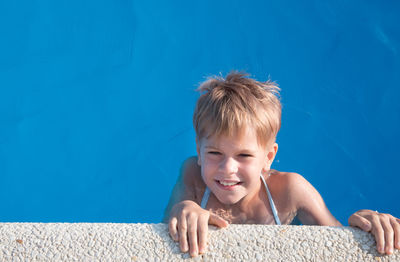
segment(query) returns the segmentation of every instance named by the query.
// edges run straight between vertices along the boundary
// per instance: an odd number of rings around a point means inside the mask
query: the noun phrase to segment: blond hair
[[[264,145],[274,142],[281,125],[281,104],[279,98],[279,87],[273,81],[260,82],[250,78],[249,79],[248,74],[232,72],[227,75],[225,79],[221,77],[211,77],[200,85],[198,89],[202,94],[198,100],[194,111],[193,120],[197,142],[204,137],[227,135],[228,136],[242,132],[246,127],[250,126],[254,128],[256,132],[259,144]]]

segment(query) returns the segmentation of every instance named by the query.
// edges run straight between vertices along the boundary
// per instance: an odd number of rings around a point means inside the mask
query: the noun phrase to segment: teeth
[[[238,182],[229,182],[219,181],[220,183],[221,184],[225,186],[232,186],[238,184]]]

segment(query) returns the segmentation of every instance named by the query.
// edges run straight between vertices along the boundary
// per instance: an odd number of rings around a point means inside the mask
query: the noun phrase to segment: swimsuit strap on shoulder
[[[261,174],[261,179],[263,182],[265,186],[268,197],[272,211],[275,221],[277,225],[281,225],[277,210],[274,203],[268,187],[266,182],[263,176]],[[208,201],[209,200],[210,192],[211,192],[209,188],[207,187],[206,187],[201,203],[201,208],[205,209]]]
[[[203,196],[201,203],[201,208],[205,209],[210,195],[210,190],[206,185],[206,189]]]
[[[260,176],[265,186],[268,197],[272,211],[275,221],[277,225],[281,225],[280,219],[279,218],[278,213],[273,200],[268,187],[266,182],[262,174]]]

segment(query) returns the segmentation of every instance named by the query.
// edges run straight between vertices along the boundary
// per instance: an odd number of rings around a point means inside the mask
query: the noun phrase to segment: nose
[[[219,165],[220,170],[224,172],[224,173],[231,174],[237,173],[238,169],[238,164],[236,160],[230,157],[226,157],[222,162],[221,160],[220,167]]]

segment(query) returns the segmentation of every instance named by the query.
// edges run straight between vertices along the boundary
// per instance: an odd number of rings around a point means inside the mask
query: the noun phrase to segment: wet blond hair
[[[198,89],[202,94],[198,100],[194,111],[193,122],[196,134],[196,140],[199,141],[203,138],[216,135],[218,137],[222,135],[230,136],[236,134],[240,134],[249,126],[255,129],[257,135],[258,143],[264,146],[274,142],[281,125],[281,104],[279,98],[279,88],[276,83],[269,80],[265,82],[260,82],[250,78],[245,73],[231,72],[225,78],[221,77],[211,77],[200,85]]]

